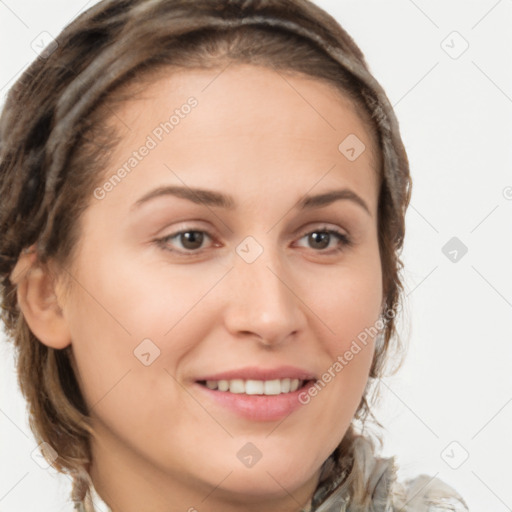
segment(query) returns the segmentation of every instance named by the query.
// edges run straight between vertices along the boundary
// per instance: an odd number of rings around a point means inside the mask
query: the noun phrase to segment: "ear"
[[[55,285],[55,279],[48,268],[38,263],[34,251],[23,251],[11,275],[11,281],[17,285],[17,296],[18,304],[31,331],[43,344],[55,349],[62,349],[71,344],[71,336],[56,294]]]

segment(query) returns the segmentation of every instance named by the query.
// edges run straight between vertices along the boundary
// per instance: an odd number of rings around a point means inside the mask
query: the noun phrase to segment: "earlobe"
[[[22,254],[12,274],[11,281],[17,284],[17,298],[19,306],[30,329],[37,338],[44,344],[55,349],[62,349],[71,344],[71,338],[69,330],[55,291],[54,280],[48,271],[34,261],[34,254]]]

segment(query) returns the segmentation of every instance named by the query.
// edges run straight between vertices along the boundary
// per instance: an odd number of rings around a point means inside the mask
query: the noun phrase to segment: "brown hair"
[[[87,490],[86,471],[90,462],[90,436],[93,431],[70,361],[72,345],[61,351],[45,346],[31,332],[17,303],[16,286],[9,277],[22,251],[35,244],[38,262],[57,261],[61,266],[71,261],[79,234],[79,219],[100,180],[110,150],[119,138],[105,127],[114,101],[119,101],[120,88],[151,76],[151,72],[171,66],[181,68],[217,68],[227,63],[238,62],[267,66],[285,72],[294,72],[330,82],[351,99],[376,141],[379,159],[378,171],[381,181],[378,208],[378,237],[383,273],[383,286],[386,300],[385,325],[376,347],[368,384],[354,418],[364,421],[372,415],[367,396],[372,380],[382,376],[394,341],[397,354],[402,352],[395,324],[402,293],[400,254],[405,232],[405,213],[412,193],[409,166],[395,114],[384,91],[371,74],[361,50],[334,19],[308,0],[104,0],[78,17],[56,38],[57,48],[50,54],[37,58],[10,90],[0,121],[0,231],[0,271],[3,319],[16,348],[19,385],[30,407],[30,426],[38,442],[47,442],[59,454],[52,466],[74,476],[73,499],[82,500]],[[348,472],[353,484],[355,502],[367,500],[357,468],[351,467],[351,450],[357,435],[352,423],[335,454],[337,463]],[[332,477],[332,469],[324,471],[323,480]]]

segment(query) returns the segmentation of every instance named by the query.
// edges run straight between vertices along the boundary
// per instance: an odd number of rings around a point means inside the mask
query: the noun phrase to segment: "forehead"
[[[369,131],[368,123],[370,116],[345,92],[326,80],[304,75],[291,70],[272,69],[268,67],[239,63],[230,63],[211,69],[187,69],[171,67],[159,68],[143,76],[141,81],[129,82],[122,90],[124,96],[132,100],[118,105],[121,114],[132,124],[133,118],[154,120],[164,118],[193,94],[199,100],[204,131],[194,124],[194,130],[198,137],[218,132],[223,128],[217,121],[229,122],[232,127],[249,129],[251,133],[269,131],[278,125],[290,132],[290,125],[282,115],[285,111],[289,119],[291,109],[295,118],[306,122],[292,129],[292,134],[301,132],[309,137],[315,132],[322,138],[330,130],[335,138],[341,137],[346,130],[353,129],[366,136]],[[256,128],[255,124],[257,120],[262,121]],[[220,109],[226,106],[232,107],[226,110]]]
[[[299,180],[304,179],[304,187],[333,168],[326,180],[341,178],[361,189],[377,188],[378,172],[375,140],[351,99],[329,83],[314,78],[259,66],[232,64],[224,68],[205,70],[165,69],[133,87],[133,99],[120,104],[112,118],[122,136],[114,155],[115,165],[124,162],[130,151],[143,145],[148,137],[154,140],[156,147],[139,168],[146,167],[149,160],[178,169],[187,169],[188,175],[197,183],[215,185],[232,170],[231,183],[257,173],[261,180],[277,184],[287,176]],[[191,98],[197,103],[193,108],[183,108]],[[163,168],[162,177],[170,172]]]

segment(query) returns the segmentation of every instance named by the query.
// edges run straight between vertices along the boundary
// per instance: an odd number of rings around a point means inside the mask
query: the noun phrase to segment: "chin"
[[[275,452],[266,457],[264,456],[250,467],[245,467],[236,457],[228,461],[224,460],[216,466],[216,469],[207,473],[211,484],[217,486],[224,476],[221,486],[224,492],[235,495],[240,494],[240,498],[247,503],[247,500],[276,499],[286,496],[316,478],[321,465],[314,460],[307,460],[287,456],[283,453]],[[212,482],[212,475],[219,480]],[[303,455],[307,455],[307,451],[303,449]]]
[[[292,473],[290,468],[286,471],[276,470],[272,471],[263,469],[263,468],[258,471],[254,469],[246,471],[237,469],[232,472],[222,484],[223,491],[233,497],[239,496],[241,501],[246,503],[267,500],[274,500],[288,496],[298,488],[304,485],[314,476],[314,472],[310,475],[306,476]]]

